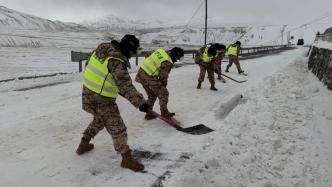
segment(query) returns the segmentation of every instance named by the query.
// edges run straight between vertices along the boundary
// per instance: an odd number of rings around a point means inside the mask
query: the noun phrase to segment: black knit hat
[[[218,55],[216,54],[220,51],[222,51],[226,50],[226,46],[222,44],[217,43],[213,43],[208,49],[208,54],[212,56]]]
[[[137,49],[140,47],[139,41],[134,35],[126,34],[121,40],[121,45],[126,48],[130,51],[135,54]]]
[[[184,56],[184,50],[183,49],[178,47],[175,47],[170,50],[171,55],[178,59],[179,59]]]

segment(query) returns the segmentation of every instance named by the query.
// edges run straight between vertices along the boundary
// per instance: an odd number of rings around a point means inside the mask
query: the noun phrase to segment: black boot
[[[229,70],[230,66],[227,65],[225,72],[229,72]]]
[[[218,91],[217,87],[216,89],[213,83],[210,88],[210,89],[214,91]]]
[[[203,82],[199,81],[197,87],[197,89],[200,89],[201,87],[201,83]]]

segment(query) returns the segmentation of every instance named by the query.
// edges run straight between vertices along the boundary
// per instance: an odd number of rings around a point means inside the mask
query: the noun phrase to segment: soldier
[[[169,118],[175,115],[175,113],[170,113],[167,106],[169,94],[167,87],[168,77],[172,67],[175,62],[183,58],[184,54],[183,49],[175,47],[167,52],[162,49],[158,49],[152,53],[149,57],[146,58],[144,62],[141,66],[136,76],[135,81],[141,83],[146,92],[148,96],[148,103],[150,107],[149,112],[146,114],[145,119],[150,120],[157,117],[152,113],[153,106],[157,98],[159,99],[161,115],[166,118]]]
[[[236,66],[239,74],[244,74],[244,71],[241,69],[238,57],[239,55],[241,43],[242,42],[239,41],[235,42],[236,43],[230,45],[227,50],[228,55],[229,59],[229,63],[226,68],[225,72],[229,72],[229,68],[232,66],[233,62]]]
[[[121,166],[135,171],[140,171],[144,170],[144,166],[133,158],[127,142],[127,136],[126,127],[121,117],[116,103],[116,99],[119,94],[127,99],[142,112],[147,112],[150,107],[143,97],[141,93],[139,93],[133,85],[127,69],[129,65],[129,58],[139,50],[139,40],[133,35],[125,35],[121,40],[121,42],[114,40],[109,43],[101,43],[93,52],[85,68],[84,77],[82,99],[83,109],[93,115],[93,119],[85,131],[76,152],[80,155],[93,149],[94,145],[89,142],[93,138],[105,127],[112,137],[115,150],[122,155],[122,159]]]
[[[209,44],[199,49],[199,50],[195,58],[195,63],[198,64],[199,64],[200,70],[200,75],[198,81],[197,89],[199,89],[201,88],[201,84],[204,80],[206,70],[207,71],[209,80],[211,85],[210,89],[214,91],[217,91],[217,88],[215,88],[214,71],[214,64],[211,62],[213,58],[217,56],[217,54],[223,51],[225,51],[226,47],[225,46],[221,44],[216,43],[214,44]]]
[[[214,69],[216,74],[218,75],[217,79],[220,80],[222,81],[220,82],[226,83],[226,80],[221,76],[222,68],[221,70],[222,60],[225,54],[224,52],[220,52],[220,54],[219,52],[215,58],[214,57],[212,61],[214,64],[215,69]]]

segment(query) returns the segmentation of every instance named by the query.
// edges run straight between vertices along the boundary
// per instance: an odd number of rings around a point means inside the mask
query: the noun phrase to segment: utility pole
[[[205,5],[206,3],[205,10],[205,39],[204,44],[206,47],[207,37],[207,0],[205,0]]]
[[[291,36],[290,35],[290,31],[288,31],[287,34],[287,45],[290,45]]]
[[[282,40],[281,41],[281,45],[283,45],[284,33],[285,29],[287,26],[288,25],[283,25],[281,32]]]

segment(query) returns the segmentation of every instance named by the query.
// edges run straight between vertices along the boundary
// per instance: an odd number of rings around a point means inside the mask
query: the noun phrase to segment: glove
[[[139,106],[139,110],[142,112],[148,113],[147,112],[149,111],[150,105],[146,102],[145,102]]]

